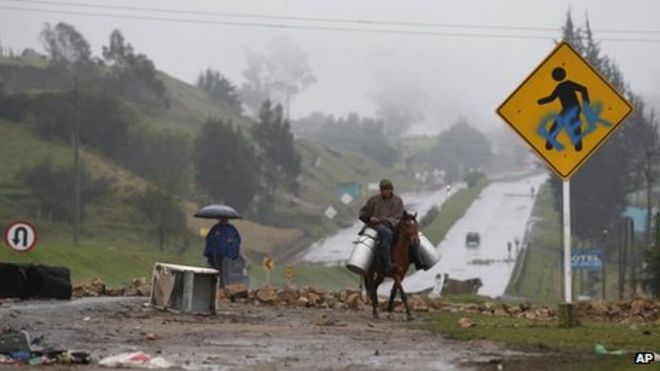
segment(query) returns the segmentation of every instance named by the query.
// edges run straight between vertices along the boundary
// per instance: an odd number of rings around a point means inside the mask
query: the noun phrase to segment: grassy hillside
[[[202,264],[201,255],[202,237],[198,236],[193,242],[188,256],[180,257],[158,251],[139,216],[123,198],[150,185],[146,180],[112,163],[93,153],[83,152],[82,161],[89,166],[94,177],[104,176],[114,180],[115,198],[95,203],[88,212],[89,216],[82,225],[82,247],[73,247],[71,241],[71,230],[69,224],[49,222],[36,218],[35,211],[28,206],[18,207],[18,201],[30,198],[29,192],[16,182],[15,177],[22,167],[28,167],[48,159],[57,165],[66,165],[72,162],[72,152],[69,147],[48,142],[33,137],[25,125],[0,120],[0,137],[2,141],[0,148],[0,225],[5,226],[9,221],[20,218],[31,220],[40,227],[44,226],[38,250],[26,256],[19,256],[6,247],[0,250],[0,261],[36,262],[71,265],[76,279],[88,278],[98,275],[111,282],[117,282],[136,274],[148,274],[152,263],[163,259],[177,262]],[[299,230],[288,228],[273,228],[245,220],[235,222],[243,235],[243,249],[248,253],[270,254],[272,249],[289,243],[302,235]],[[191,216],[199,206],[186,200],[184,207],[189,218],[188,223],[192,230],[197,231],[201,228],[209,228],[213,221],[196,219]],[[108,265],[104,259],[105,254],[115,263]]]
[[[158,78],[165,84],[168,94],[169,106],[165,109],[160,109],[152,112],[154,124],[160,127],[171,128],[194,135],[201,131],[203,125],[209,117],[219,118],[225,121],[231,121],[240,127],[250,127],[251,121],[237,114],[226,104],[214,101],[203,91],[194,86],[174,78],[164,73],[159,73]]]
[[[108,177],[114,180],[112,196],[96,201],[86,210],[88,215],[82,226],[82,246],[71,247],[71,232],[68,223],[52,223],[37,217],[37,204],[15,178],[20,169],[32,166],[49,158],[57,167],[72,163],[72,152],[69,144],[48,142],[34,137],[26,124],[0,121],[0,226],[17,218],[27,218],[44,228],[39,248],[27,256],[18,256],[8,249],[0,249],[0,260],[71,265],[75,280],[99,276],[111,283],[120,283],[135,275],[149,275],[153,261],[166,259],[173,262],[203,264],[200,258],[203,240],[197,232],[212,225],[211,221],[194,219],[191,214],[200,206],[189,200],[182,200],[190,228],[197,236],[192,242],[192,249],[182,257],[158,251],[153,238],[149,236],[147,223],[130,202],[130,196],[147,188],[151,184],[138,175],[118,166],[106,158],[93,151],[83,149],[82,160],[91,170],[93,177]],[[244,250],[253,262],[265,255],[276,256],[283,264],[312,241],[322,237],[353,221],[358,208],[367,194],[347,206],[340,202],[337,187],[338,182],[359,182],[365,189],[368,182],[376,182],[383,177],[392,177],[399,191],[417,186],[390,168],[356,154],[339,153],[309,141],[297,141],[296,146],[302,158],[302,171],[299,195],[279,194],[275,204],[276,217],[271,226],[262,225],[250,220],[236,221],[242,234]],[[157,128],[174,129],[195,136],[209,116],[231,120],[244,129],[253,124],[249,119],[236,114],[227,107],[212,101],[206,94],[195,87],[159,72],[168,90],[169,106],[160,108],[138,106],[140,119]],[[25,86],[29,89],[38,88],[44,65],[30,62],[20,63],[13,59],[9,61],[5,58],[0,64],[19,64],[23,67],[15,73],[25,73]],[[331,221],[322,213],[330,205],[338,211],[337,217]],[[340,282],[342,273],[331,272],[328,277],[336,277]],[[321,268],[309,268],[310,272]]]

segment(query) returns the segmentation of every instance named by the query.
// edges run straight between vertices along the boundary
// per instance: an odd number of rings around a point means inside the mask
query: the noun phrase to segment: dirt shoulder
[[[27,330],[33,338],[41,338],[41,346],[89,351],[96,360],[123,352],[138,350],[157,355],[183,367],[200,369],[235,370],[316,370],[320,369],[365,370],[474,369],[465,362],[488,363],[493,360],[522,356],[493,343],[479,342],[457,342],[410,326],[399,312],[391,319],[373,321],[368,310],[341,310],[302,308],[283,308],[252,304],[223,303],[216,316],[176,314],[144,306],[146,298],[104,297],[79,299],[66,302],[50,301],[27,301],[0,304],[0,325],[17,330]],[[93,365],[84,368],[100,368]]]

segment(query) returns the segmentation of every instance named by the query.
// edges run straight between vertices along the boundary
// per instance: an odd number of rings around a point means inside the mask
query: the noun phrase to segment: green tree
[[[265,191],[266,198],[272,200],[278,188],[283,187],[288,190],[297,192],[297,178],[301,170],[301,156],[295,151],[294,140],[290,128],[289,121],[283,117],[283,110],[281,105],[272,106],[271,102],[267,100],[262,106],[260,110],[258,123],[252,127],[252,136],[257,144],[257,158],[262,165],[262,185]]]
[[[245,210],[253,199],[258,189],[259,166],[256,161],[255,150],[239,131],[230,123],[225,123],[221,120],[209,119],[196,139],[193,150],[194,178],[198,185],[203,189],[217,202],[227,203],[240,211]]]
[[[237,90],[230,80],[218,72],[209,68],[200,74],[197,82],[197,86],[215,99],[228,105],[238,113],[240,114],[242,110],[240,101]]]
[[[73,216],[73,196],[71,192],[74,167],[55,167],[50,161],[46,160],[31,167],[21,169],[16,176],[17,181],[29,189],[39,206],[40,214],[51,221],[71,221]],[[112,184],[111,180],[107,178],[93,179],[86,166],[81,166],[81,217],[85,218],[85,211],[87,206],[100,198],[111,194],[110,188]]]
[[[192,143],[189,137],[177,133],[154,129],[144,125],[131,127],[127,142],[118,158],[118,162],[124,166],[149,180],[164,190],[183,197],[188,193],[190,184],[192,180],[192,164],[190,160],[192,153]]]
[[[143,193],[137,196],[134,202],[137,208],[144,216],[151,228],[151,232],[156,239],[160,250],[174,247],[173,242],[176,238],[180,238],[182,247],[175,250],[180,253],[187,248],[189,243],[188,232],[186,225],[185,213],[177,200],[170,194],[155,188],[149,188]]]
[[[42,43],[48,55],[51,62],[58,65],[66,65],[70,64],[87,65],[91,63],[91,49],[89,44],[85,38],[71,25],[61,22],[53,27],[46,23],[40,35]]]
[[[483,133],[469,125],[466,120],[460,119],[447,130],[443,132],[439,135],[435,146],[425,154],[421,155],[420,159],[435,167],[445,169],[447,180],[461,180],[466,174],[472,170],[482,169],[490,164],[493,154],[489,140]]]
[[[111,158],[116,159],[121,150],[125,148],[129,128],[136,120],[135,112],[118,98],[102,92],[88,91],[84,95],[69,91],[38,93],[32,97],[29,106],[31,122],[36,133],[44,138],[69,143],[71,136],[75,115],[78,115],[81,143],[85,146],[98,150]]]
[[[384,130],[384,121],[368,117],[361,117],[356,113],[350,113],[345,117],[336,118],[332,115],[326,115],[316,112],[294,122],[294,131],[297,136],[309,138],[321,143],[331,148],[358,153],[375,160],[386,166],[392,166],[399,157],[399,153],[386,136]]]
[[[159,104],[163,103],[167,106],[166,88],[162,81],[158,78],[156,69],[154,63],[144,54],[137,54],[131,44],[127,43],[119,30],[114,30],[110,36],[109,45],[103,47],[103,55],[111,70],[107,83],[107,85],[117,93],[131,100],[142,103],[149,104]]]

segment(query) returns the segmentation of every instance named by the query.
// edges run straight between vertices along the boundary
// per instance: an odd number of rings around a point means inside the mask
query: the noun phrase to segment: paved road
[[[418,329],[406,322],[402,322],[402,314],[397,314],[395,319],[374,321],[370,320],[370,311],[336,310],[304,308],[281,308],[261,305],[220,302],[217,316],[207,316],[170,313],[143,306],[147,298],[94,298],[60,302],[32,301],[9,304],[0,302],[0,321],[3,327],[28,331],[33,338],[38,337],[42,346],[63,349],[88,351],[96,360],[127,351],[141,351],[160,356],[187,369],[214,370],[468,370],[480,369],[473,362],[478,362],[484,369],[493,370],[497,360],[514,359],[525,355],[488,342],[457,342]],[[83,369],[104,369],[95,364]],[[147,339],[146,334],[154,334],[154,340]]]
[[[525,246],[524,239],[535,198],[531,196],[531,186],[537,191],[547,179],[547,174],[542,174],[511,182],[494,182],[487,186],[469,208],[463,218],[455,223],[437,247],[442,256],[441,261],[428,271],[417,272],[405,278],[404,287],[408,292],[419,292],[433,287],[436,275],[446,273],[456,279],[465,279],[478,277],[484,282],[478,294],[496,297],[503,294],[513,269],[516,252],[515,239],[520,240],[519,247]],[[474,248],[466,247],[465,238],[469,231],[478,232],[481,237],[481,246]],[[390,286],[383,284],[381,288],[381,294],[387,294]],[[512,245],[512,251],[510,256],[507,247],[509,241]]]

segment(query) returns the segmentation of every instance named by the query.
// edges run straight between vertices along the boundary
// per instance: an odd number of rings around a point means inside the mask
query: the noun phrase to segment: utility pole
[[[618,294],[619,300],[623,300],[624,296],[625,286],[627,251],[628,253],[630,238],[630,233],[632,233],[629,227],[631,220],[629,217],[625,217],[623,221],[621,237],[621,241],[619,249],[619,265],[618,290]]]
[[[73,140],[74,179],[74,195],[73,200],[74,214],[73,237],[73,242],[75,246],[79,246],[80,234],[80,195],[81,191],[80,170],[80,155],[79,151],[80,143],[79,106],[79,84],[77,75],[76,75],[74,87],[74,117]]]
[[[650,247],[651,236],[650,238],[651,212],[651,198],[652,188],[651,165],[651,151],[646,151],[646,164],[645,174],[647,189],[647,196],[646,194],[647,202],[647,213],[646,222],[645,239],[645,243],[646,247]]]
[[[605,301],[606,299],[606,267],[607,259],[606,248],[608,231],[607,229],[603,229],[602,234],[602,247],[601,251],[602,261],[602,300]]]
[[[628,238],[627,245],[630,252],[631,262],[631,282],[632,290],[631,297],[635,297],[637,293],[637,289],[636,264],[636,252],[634,236],[634,222],[632,218],[628,217],[626,225],[628,230],[627,235]],[[624,263],[624,270],[625,268],[625,260]]]

